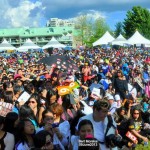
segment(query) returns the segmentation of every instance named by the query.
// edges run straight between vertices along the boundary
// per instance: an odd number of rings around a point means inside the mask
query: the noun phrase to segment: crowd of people
[[[107,50],[98,48],[92,49],[86,48],[82,50],[60,51],[56,49],[52,55],[66,55],[75,63],[78,69],[72,70],[57,67],[57,64],[50,66],[39,61],[45,57],[52,57],[47,53],[30,52],[22,53],[13,53],[6,57],[0,55],[0,149],[5,150],[83,150],[87,149],[92,150],[100,150],[135,149],[138,144],[142,144],[147,147],[150,136],[150,54],[148,50],[137,51],[137,49],[125,48]]]

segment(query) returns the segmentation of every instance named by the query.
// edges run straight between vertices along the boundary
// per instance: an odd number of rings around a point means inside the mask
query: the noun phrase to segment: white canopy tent
[[[30,39],[27,39],[25,43],[21,46],[18,48],[17,49],[18,51],[23,52],[28,51],[30,49],[40,49],[40,47],[32,42]]]
[[[128,44],[134,45],[135,44],[150,44],[150,40],[149,40],[144,37],[137,31],[127,40]]]
[[[95,46],[105,44],[105,45],[108,44],[108,43],[113,41],[114,39],[114,37],[107,31],[102,37],[95,42],[94,41],[93,46]]]
[[[15,50],[16,48],[9,43],[5,38],[2,43],[0,45],[0,51],[5,50]]]
[[[53,36],[52,38],[44,47],[43,45],[43,49],[46,49],[51,47],[56,48],[65,48],[66,46],[66,45],[59,43]]]
[[[144,44],[146,45],[144,46],[149,48],[150,46],[150,44]]]
[[[120,34],[116,39],[111,42],[113,46],[114,45],[117,45],[122,46],[127,43],[127,40]]]

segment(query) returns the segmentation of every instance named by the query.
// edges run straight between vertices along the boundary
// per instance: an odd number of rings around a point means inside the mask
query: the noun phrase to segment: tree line
[[[106,31],[109,31],[115,37],[119,36],[119,34],[122,34],[127,39],[132,36],[135,32],[137,30],[145,37],[148,39],[150,39],[150,11],[147,9],[140,6],[134,6],[131,10],[127,11],[126,16],[126,17],[123,22],[117,22],[115,26],[115,30],[113,32],[107,24],[104,18],[100,18],[95,19],[91,17],[89,18],[87,14],[79,16],[76,20],[75,27],[78,33],[76,37],[75,35],[76,40],[80,40],[83,46],[85,44],[88,46],[92,46],[92,43],[99,39]]]

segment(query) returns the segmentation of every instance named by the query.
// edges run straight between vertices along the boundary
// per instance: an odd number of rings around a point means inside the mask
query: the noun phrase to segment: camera
[[[53,128],[59,127],[59,123],[53,123],[52,125],[52,129]]]
[[[111,134],[107,136],[106,136],[105,140],[106,142],[106,146],[109,148],[113,148],[117,146],[117,147],[122,148],[122,137],[119,135]]]

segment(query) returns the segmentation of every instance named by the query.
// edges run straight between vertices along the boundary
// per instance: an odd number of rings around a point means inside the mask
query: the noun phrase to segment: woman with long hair
[[[35,117],[36,115],[36,117],[38,121],[39,112],[40,104],[40,100],[38,95],[36,94],[32,94],[28,101],[27,100],[27,105],[31,107],[30,108],[33,110]]]
[[[123,79],[123,74],[121,70],[118,70],[117,73],[117,78],[115,80],[114,84],[115,90],[115,94],[119,94],[122,100],[123,98],[123,101],[126,97],[127,92],[128,94],[128,90],[127,81]]]
[[[19,122],[17,128],[19,140],[15,147],[16,150],[31,150],[29,149],[34,148],[34,145],[33,136],[35,133],[35,129],[33,124],[31,120],[26,118],[26,119],[19,120],[21,121]]]
[[[21,106],[21,107],[19,111],[19,119],[21,120],[26,119],[30,119],[33,124],[35,128],[36,129],[37,129],[39,125],[38,126],[38,122],[35,115],[34,114],[33,110],[29,107],[31,106],[25,105]]]
[[[140,143],[143,141],[146,142],[148,142],[148,140],[147,136],[150,135],[150,129],[145,130],[144,127],[145,125],[142,119],[141,112],[139,109],[135,108],[134,108],[132,113],[131,114],[132,118],[130,120],[129,125],[129,129],[133,135],[137,138],[137,142]]]

